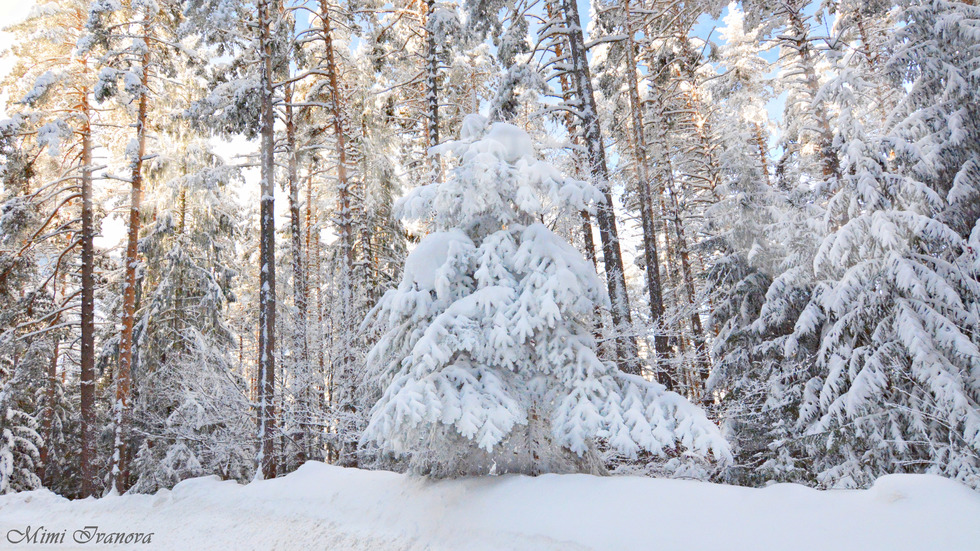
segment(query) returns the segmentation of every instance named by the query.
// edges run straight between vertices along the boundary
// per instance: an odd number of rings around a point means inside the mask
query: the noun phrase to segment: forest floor
[[[790,483],[754,489],[691,481],[581,475],[507,476],[436,481],[392,473],[342,468],[311,462],[286,477],[244,485],[211,477],[192,479],[153,495],[114,496],[70,502],[45,490],[0,496],[0,549],[248,550],[542,550],[795,550],[980,551],[980,494],[956,482],[929,475],[895,475],[883,477],[869,490],[818,491]],[[140,543],[105,545],[105,539],[113,534],[145,534],[129,538]],[[65,541],[49,545],[37,544],[47,534]]]

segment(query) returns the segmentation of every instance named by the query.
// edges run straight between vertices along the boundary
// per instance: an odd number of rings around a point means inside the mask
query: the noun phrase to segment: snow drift
[[[71,502],[44,490],[0,496],[0,548],[64,549],[114,548],[71,543],[72,531],[95,525],[101,533],[154,533],[150,544],[124,546],[128,549],[169,550],[323,549],[538,550],[783,550],[967,551],[980,549],[980,495],[958,483],[932,475],[893,475],[880,478],[871,489],[822,491],[787,484],[755,489],[679,480],[580,475],[506,476],[437,481],[393,473],[342,468],[311,462],[286,477],[244,485],[209,477],[188,480],[154,495],[129,495]],[[21,533],[28,526],[69,534],[63,545],[11,545],[7,538],[11,530]]]

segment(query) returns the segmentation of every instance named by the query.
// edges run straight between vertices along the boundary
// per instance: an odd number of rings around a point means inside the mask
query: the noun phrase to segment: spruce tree
[[[407,462],[412,471],[438,475],[599,471],[597,448],[603,445],[632,458],[641,452],[665,454],[680,446],[698,455],[729,459],[727,444],[700,410],[658,383],[622,372],[597,357],[589,321],[595,306],[608,300],[591,264],[538,220],[548,207],[571,215],[602,200],[602,194],[589,184],[564,178],[549,164],[536,159],[529,135],[506,122],[489,125],[481,115],[467,116],[460,140],[447,143],[437,151],[460,159],[446,180],[412,190],[399,204],[404,217],[431,220],[432,230],[408,256],[401,284],[382,298],[377,317],[385,332],[369,356],[369,367],[383,383],[384,393],[374,408],[362,441]]]

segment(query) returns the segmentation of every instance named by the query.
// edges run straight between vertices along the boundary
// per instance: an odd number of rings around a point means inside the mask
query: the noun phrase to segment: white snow
[[[212,478],[191,479],[154,495],[119,496],[72,502],[44,490],[0,496],[0,546],[7,545],[8,531],[42,527],[49,531],[68,530],[65,544],[24,546],[33,549],[87,549],[94,544],[72,546],[73,531],[96,525],[100,532],[153,532],[151,543],[126,547],[144,550],[353,549],[564,550],[748,550],[975,551],[980,547],[980,494],[952,481],[931,475],[891,475],[879,479],[871,489],[818,491],[790,483],[755,489],[691,481],[581,475],[507,476],[435,481],[388,472],[348,469],[311,462],[286,477],[244,485]]]
[[[462,231],[452,230],[444,232],[434,232],[425,236],[406,259],[404,267],[404,281],[415,283],[419,290],[435,290],[438,281],[444,274],[442,269],[450,258],[459,249],[473,249],[473,243]]]

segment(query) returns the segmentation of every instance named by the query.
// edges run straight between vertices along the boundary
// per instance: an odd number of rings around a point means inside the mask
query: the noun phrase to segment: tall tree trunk
[[[353,231],[351,216],[351,184],[348,172],[346,135],[346,127],[339,84],[338,70],[332,38],[331,23],[328,0],[320,0],[321,19],[328,78],[330,89],[329,107],[335,139],[337,160],[338,223],[344,264],[348,270],[352,269],[354,258]]]
[[[562,0],[562,8],[569,47],[570,70],[575,90],[580,102],[579,109],[582,125],[582,137],[586,148],[590,174],[592,182],[604,195],[605,201],[597,207],[596,217],[602,246],[608,291],[611,302],[611,313],[619,368],[626,373],[640,374],[641,370],[633,328],[622,257],[609,182],[609,175],[586,50],[583,33],[575,0]]]
[[[114,449],[110,471],[112,491],[121,494],[127,490],[129,473],[127,444],[131,412],[131,380],[133,364],[133,345],[138,259],[138,245],[141,215],[143,157],[145,156],[149,74],[151,58],[150,51],[150,14],[146,13],[142,24],[143,42],[143,54],[141,59],[140,94],[135,124],[137,149],[131,163],[131,204],[129,214],[128,239],[126,252],[122,312],[122,329],[120,337],[120,358],[116,376],[116,392],[114,408]]]
[[[625,1],[626,38],[627,49],[625,53],[629,92],[633,153],[638,181],[637,191],[639,198],[648,295],[651,313],[651,322],[657,332],[654,336],[654,347],[657,358],[657,377],[669,390],[673,390],[675,383],[675,376],[668,360],[670,356],[670,348],[667,336],[664,332],[664,308],[654,211],[652,205],[653,196],[651,188],[641,103],[637,75],[636,50],[629,0]]]
[[[328,0],[320,0],[320,14],[330,90],[330,108],[338,160],[337,177],[337,223],[342,259],[339,291],[341,307],[341,316],[344,321],[344,341],[341,346],[339,408],[342,418],[352,418],[356,413],[353,391],[353,344],[349,333],[354,323],[354,296],[353,289],[354,247],[353,224],[351,209],[352,183],[347,171],[346,131],[347,127],[342,102],[334,46],[332,40],[331,23]],[[356,441],[341,428],[340,462],[346,466],[357,466]],[[348,427],[348,420],[341,419],[340,427]]]
[[[94,316],[94,220],[92,200],[92,174],[91,109],[88,96],[89,90],[84,88],[81,92],[81,112],[83,119],[81,130],[82,144],[81,158],[82,214],[81,243],[82,241],[81,268],[81,323],[80,378],[80,414],[81,418],[80,435],[80,497],[86,497],[94,495],[97,483],[94,463],[95,447],[95,350],[94,335],[95,331]]]
[[[257,458],[257,478],[274,478],[276,474],[276,463],[274,455],[275,431],[275,321],[276,309],[274,200],[275,182],[274,98],[272,46],[271,30],[272,4],[275,0],[261,0],[258,4],[260,41],[262,51],[261,158],[260,248],[259,331],[258,429],[259,451]]]
[[[313,383],[310,371],[307,328],[308,322],[306,267],[303,262],[304,256],[299,194],[298,152],[296,138],[296,129],[292,105],[293,97],[293,90],[291,85],[285,88],[286,116],[286,136],[288,157],[287,172],[289,191],[290,229],[293,282],[293,299],[296,312],[296,318],[293,338],[294,368],[293,378],[294,384],[293,394],[299,417],[299,434],[292,438],[299,450],[297,461],[302,464],[310,457],[311,409],[311,387]]]

